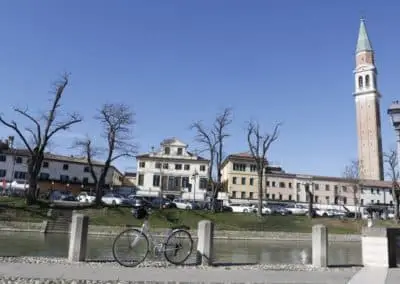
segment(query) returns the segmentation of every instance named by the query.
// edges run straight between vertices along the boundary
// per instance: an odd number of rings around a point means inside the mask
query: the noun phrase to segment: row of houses
[[[209,160],[198,155],[188,150],[188,145],[176,138],[162,140],[159,148],[136,156],[136,172],[122,173],[113,165],[106,176],[106,186],[110,188],[121,186],[136,186],[141,195],[150,196],[171,195],[188,199],[203,200],[207,197]],[[315,204],[333,204],[354,205],[356,200],[360,205],[375,204],[392,204],[391,182],[387,181],[372,180],[364,181],[359,192],[354,191],[354,185],[344,178],[290,173],[285,172],[283,167],[268,165],[263,183],[265,185],[263,198],[268,200],[306,202],[308,201],[307,187],[312,190]],[[65,189],[77,192],[83,189],[94,188],[94,182],[90,173],[87,161],[84,157],[59,155],[46,152],[39,177],[39,186],[41,190],[56,189]],[[233,201],[254,200],[258,198],[258,177],[254,160],[248,152],[228,155],[222,165],[222,177],[225,191],[219,197]],[[14,148],[6,143],[1,143],[0,152],[0,179],[9,182],[17,180],[24,181],[27,177],[27,162],[29,158],[29,154],[26,150]],[[101,162],[93,161],[95,173],[99,174],[104,166]]]
[[[188,151],[188,145],[176,138],[170,138],[161,142],[160,150],[153,150],[148,153],[141,154],[136,157],[137,162],[136,185],[144,195],[158,196],[161,190],[164,194],[179,195],[182,193],[189,199],[203,200],[207,193],[207,177],[209,160]],[[263,198],[270,200],[285,201],[308,202],[308,195],[306,191],[307,186],[313,193],[314,202],[318,204],[339,204],[346,205],[393,204],[393,199],[391,193],[391,182],[387,181],[374,180],[362,181],[361,190],[357,191],[353,182],[341,177],[335,177],[286,173],[283,168],[279,166],[267,165],[264,183],[265,187]],[[226,192],[220,196],[236,201],[258,199],[258,177],[255,162],[249,152],[227,155],[222,165],[222,177]]]

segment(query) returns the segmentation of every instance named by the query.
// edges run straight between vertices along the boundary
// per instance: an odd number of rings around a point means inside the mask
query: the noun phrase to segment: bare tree
[[[33,127],[25,127],[23,131],[16,121],[13,120],[9,122],[5,120],[1,114],[0,117],[0,122],[7,127],[14,131],[22,141],[27,150],[29,155],[27,169],[29,187],[26,194],[26,201],[28,205],[35,203],[38,195],[38,176],[40,172],[44,158],[44,154],[46,149],[54,135],[61,131],[67,130],[73,125],[82,121],[82,119],[77,113],[68,114],[66,118],[60,119],[61,98],[69,81],[69,75],[65,74],[55,85],[54,95],[50,109],[39,117],[38,118],[31,114],[28,109],[14,108],[14,111],[18,114],[29,120],[33,125]]]
[[[263,180],[266,168],[268,164],[267,158],[267,154],[269,149],[273,142],[277,140],[279,135],[279,129],[281,125],[280,123],[276,124],[272,133],[273,134],[261,134],[260,127],[258,123],[249,122],[247,132],[247,140],[250,152],[255,162],[258,178],[258,208],[257,213],[260,217],[262,215],[263,195]]]
[[[105,147],[94,146],[93,140],[89,138],[76,142],[76,146],[80,147],[87,159],[90,172],[95,184],[96,190],[96,204],[99,205],[101,204],[102,191],[106,184],[106,179],[109,169],[113,162],[122,157],[133,157],[136,152],[136,147],[132,142],[133,139],[131,130],[134,124],[133,113],[127,105],[123,104],[104,104],[95,117],[101,124],[103,129],[102,137],[106,140]],[[95,157],[100,157],[101,153],[105,154],[105,159],[101,166],[102,167],[100,173],[96,172],[95,168],[99,165],[94,162]]]
[[[225,139],[230,136],[227,132],[227,128],[232,122],[232,110],[229,108],[225,108],[222,112],[217,115],[213,124],[212,128],[208,129],[203,125],[201,121],[196,122],[191,125],[191,129],[195,130],[196,132],[195,140],[201,144],[203,148],[202,150],[208,152],[210,158],[210,162],[208,172],[208,182],[211,189],[211,207],[212,211],[215,211],[216,200],[218,196],[218,192],[220,192],[223,187],[222,180],[222,165],[224,154],[224,147]],[[216,163],[217,177],[215,182],[213,178],[214,166]]]
[[[399,223],[399,207],[400,187],[398,181],[399,180],[398,161],[397,151],[395,149],[391,149],[390,151],[384,154],[384,160],[387,165],[387,172],[386,174],[391,178],[392,184],[392,195],[394,207],[394,219],[396,223]]]
[[[362,161],[356,160],[352,160],[349,164],[345,166],[345,169],[343,173],[343,177],[346,181],[348,184],[348,190],[352,192],[355,208],[355,214],[354,219],[358,218],[360,214],[360,204],[362,185],[362,180],[360,177],[360,173],[362,170]]]

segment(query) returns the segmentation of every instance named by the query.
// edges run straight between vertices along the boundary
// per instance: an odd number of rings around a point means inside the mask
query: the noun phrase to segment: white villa
[[[209,160],[203,158],[188,151],[188,145],[184,143],[176,138],[170,138],[162,141],[159,150],[153,150],[148,153],[140,154],[136,156],[137,166],[137,187],[139,188],[138,195],[155,197],[160,196],[161,188],[164,196],[171,195],[185,199],[196,200],[205,200],[207,189],[207,176]]]

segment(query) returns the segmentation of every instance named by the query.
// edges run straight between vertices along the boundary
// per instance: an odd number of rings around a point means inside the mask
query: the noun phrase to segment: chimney
[[[13,149],[14,145],[14,136],[9,136],[7,142],[8,140],[8,147],[11,149]]]

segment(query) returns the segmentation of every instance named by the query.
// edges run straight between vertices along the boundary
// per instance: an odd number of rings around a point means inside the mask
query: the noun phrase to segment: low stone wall
[[[4,222],[0,222],[0,231],[19,232],[40,232],[42,229],[42,222],[20,222],[6,221],[2,221]]]
[[[277,232],[251,231],[227,231],[215,230],[215,239],[238,240],[273,240],[280,241],[278,240],[291,241],[311,241],[311,233]],[[43,232],[42,223],[12,222],[0,222],[0,231],[19,232]],[[96,236],[115,236],[128,227],[124,226],[107,226],[89,225],[89,235]],[[329,241],[346,242],[361,242],[361,235],[345,234],[329,234]],[[151,233],[155,236],[162,236],[166,233],[167,229],[154,228]],[[195,240],[197,237],[197,230],[190,230],[191,235]],[[48,233],[54,233],[51,231],[45,231]]]

